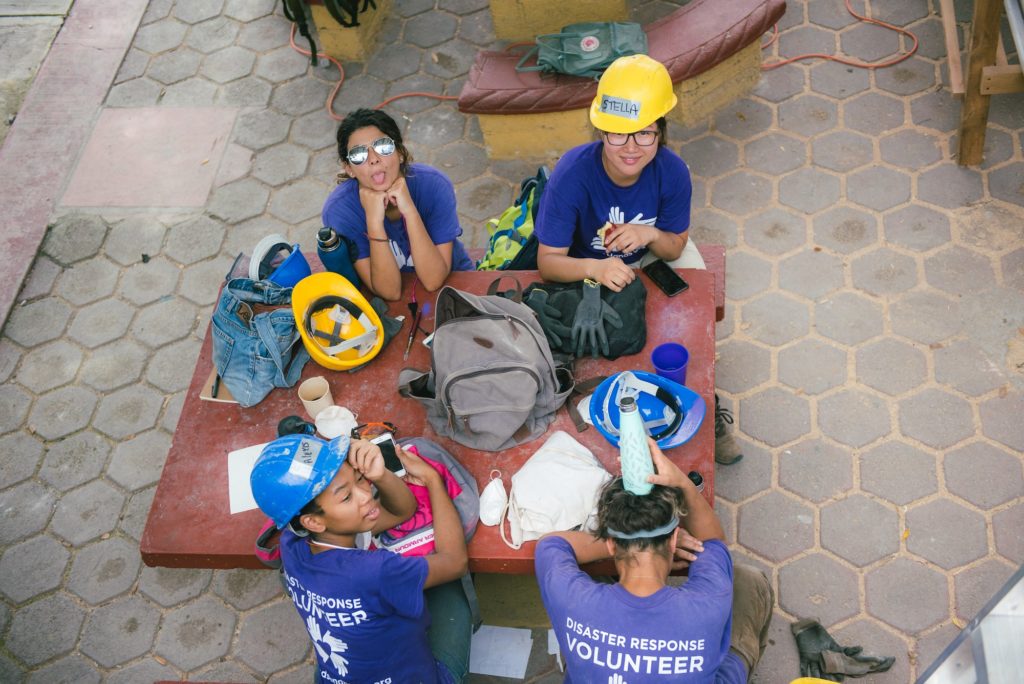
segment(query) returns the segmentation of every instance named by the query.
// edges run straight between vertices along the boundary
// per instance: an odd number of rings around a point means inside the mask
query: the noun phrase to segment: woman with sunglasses
[[[393,118],[380,110],[358,109],[345,116],[337,131],[338,150],[342,165],[339,185],[328,197],[322,212],[323,223],[354,242],[357,251],[355,271],[371,291],[387,300],[398,300],[401,294],[401,272],[414,272],[425,288],[431,291],[438,289],[452,270],[473,270],[473,264],[458,238],[462,232],[458,219],[453,185],[446,175],[433,167],[416,163],[403,143],[401,132]]]

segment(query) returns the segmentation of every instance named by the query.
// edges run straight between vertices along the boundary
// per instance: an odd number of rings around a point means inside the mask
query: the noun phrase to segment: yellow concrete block
[[[581,22],[603,22],[626,21],[628,17],[628,9],[625,0],[560,0],[556,3],[549,0],[489,0],[496,38],[504,40],[519,41],[533,41],[536,35],[559,32],[562,27],[569,24]]]
[[[589,121],[588,110],[584,108],[559,112],[536,114],[479,114],[478,119],[490,159],[518,159],[557,158],[571,148],[595,139],[594,130]]]
[[[753,90],[761,76],[762,51],[759,41],[755,41],[741,51],[709,70],[677,84],[674,89],[679,101],[676,107],[669,113],[668,118],[686,127],[694,126],[710,115]]]
[[[390,11],[393,0],[376,0],[376,9],[371,8],[367,11],[359,14],[359,25],[354,27],[343,27],[338,24],[323,5],[311,5],[310,8],[319,39],[318,44],[319,50],[340,61],[365,61],[373,51],[376,38],[384,19]]]
[[[535,575],[482,574],[476,573],[474,580],[484,624],[496,626],[524,628],[549,628],[551,625],[541,599]]]

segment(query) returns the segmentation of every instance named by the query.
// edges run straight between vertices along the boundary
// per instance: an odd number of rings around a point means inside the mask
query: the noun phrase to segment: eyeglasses
[[[602,132],[608,144],[614,146],[624,146],[631,137],[637,146],[645,147],[653,145],[656,143],[658,136],[658,130],[643,130],[628,134],[604,132]]]
[[[377,155],[384,157],[392,155],[396,149],[396,143],[389,137],[382,137],[372,142],[370,146]],[[365,145],[358,145],[350,149],[345,157],[350,164],[358,166],[362,164],[368,159],[369,153],[369,148]]]

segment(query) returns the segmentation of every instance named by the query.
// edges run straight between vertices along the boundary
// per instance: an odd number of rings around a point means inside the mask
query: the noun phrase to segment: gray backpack
[[[438,293],[435,309],[435,332],[431,349],[432,369],[428,372],[405,368],[399,375],[399,390],[402,395],[416,399],[424,405],[428,421],[436,433],[475,449],[498,451],[535,439],[544,433],[573,388],[572,372],[555,364],[546,337],[532,310],[524,304],[496,295],[475,295],[447,286]]]

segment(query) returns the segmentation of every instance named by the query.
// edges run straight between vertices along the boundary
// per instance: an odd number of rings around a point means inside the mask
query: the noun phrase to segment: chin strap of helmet
[[[658,385],[642,380],[630,371],[624,371],[617,376],[605,394],[601,415],[601,426],[612,435],[619,435],[619,428],[610,421],[610,409],[617,405],[621,397],[634,397],[641,408],[640,413],[644,420],[644,426],[650,436],[657,441],[674,433],[682,423],[684,416],[672,394]],[[655,396],[664,406],[662,414],[654,417],[646,416],[638,396],[644,393]]]
[[[367,353],[376,341],[378,330],[367,315],[357,306],[346,298],[333,295],[317,298],[307,309],[304,324],[310,335],[331,345],[323,348],[324,354],[333,355],[355,348],[360,355]],[[315,314],[326,309],[330,309],[327,315],[334,323],[332,331],[328,332],[317,329],[311,320]],[[341,338],[340,333],[343,326],[351,322],[352,317],[358,320],[364,330],[362,334],[349,339]]]

